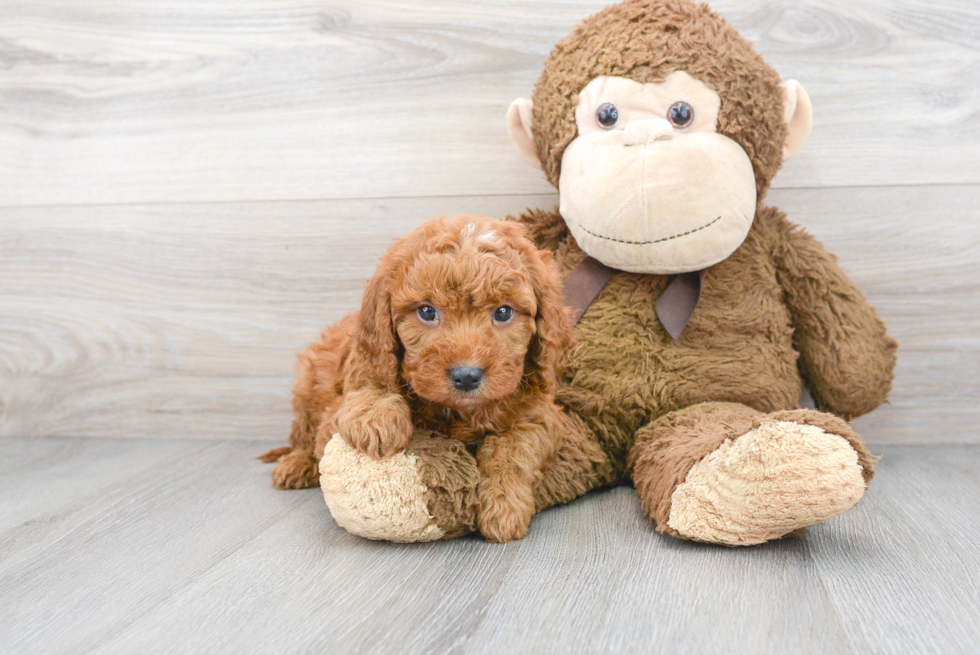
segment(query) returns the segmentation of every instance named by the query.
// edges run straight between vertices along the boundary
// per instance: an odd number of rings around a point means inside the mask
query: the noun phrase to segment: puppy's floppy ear
[[[561,291],[561,278],[552,263],[552,252],[535,249],[530,243],[523,250],[523,256],[529,271],[537,302],[536,331],[528,350],[527,367],[530,379],[543,390],[550,392],[554,390],[557,375],[575,342],[574,332],[570,311],[566,308]]]
[[[390,277],[393,272],[392,257],[390,253],[384,257],[378,269],[365,288],[359,318],[359,330],[357,336],[357,345],[364,359],[362,375],[390,391],[395,392],[398,386],[400,344],[395,331],[391,307]]]

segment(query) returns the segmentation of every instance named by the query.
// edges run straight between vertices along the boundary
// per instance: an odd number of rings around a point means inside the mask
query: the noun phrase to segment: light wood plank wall
[[[529,95],[549,48],[583,18],[606,4],[582,0],[383,1],[227,0],[98,1],[8,0],[0,5],[0,437],[42,436],[264,439],[287,434],[293,355],[324,325],[356,307],[363,284],[389,241],[433,215],[473,211],[498,216],[556,202],[553,188],[518,159],[503,128],[503,114],[512,98]],[[806,147],[778,176],[768,199],[825,241],[878,308],[902,346],[892,402],[856,424],[876,444],[980,443],[980,42],[980,14],[973,0],[824,0],[817,2],[722,0],[711,4],[757,45],[783,76],[803,82],[815,106],[814,132]]]

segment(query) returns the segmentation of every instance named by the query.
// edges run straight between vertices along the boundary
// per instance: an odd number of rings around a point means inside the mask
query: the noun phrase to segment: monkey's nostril
[[[466,392],[472,391],[478,388],[482,382],[485,371],[481,368],[473,366],[454,366],[449,372],[450,379],[454,387],[458,390]]]
[[[671,138],[674,129],[666,119],[642,119],[629,122],[624,131],[623,138],[623,142],[625,146],[644,145],[660,140]]]

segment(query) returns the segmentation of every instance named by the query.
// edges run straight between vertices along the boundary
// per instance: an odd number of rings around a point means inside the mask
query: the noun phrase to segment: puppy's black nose
[[[475,366],[454,366],[449,372],[450,379],[454,387],[458,390],[465,392],[469,392],[478,388],[482,382],[485,373],[483,369]]]

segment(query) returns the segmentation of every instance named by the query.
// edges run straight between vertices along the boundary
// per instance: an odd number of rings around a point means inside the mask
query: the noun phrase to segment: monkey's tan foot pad
[[[475,460],[460,442],[419,432],[405,450],[383,459],[378,460],[356,450],[337,434],[329,441],[320,462],[320,481],[326,503],[337,524],[353,534],[370,539],[397,542],[420,542],[454,538],[474,531],[477,512],[477,486],[479,475]]]
[[[729,439],[694,466],[672,494],[668,525],[682,537],[694,540],[735,546],[761,543],[826,520],[853,507],[865,492],[866,484],[856,451],[846,439],[816,426],[790,421],[763,418],[748,432],[735,440]]]

